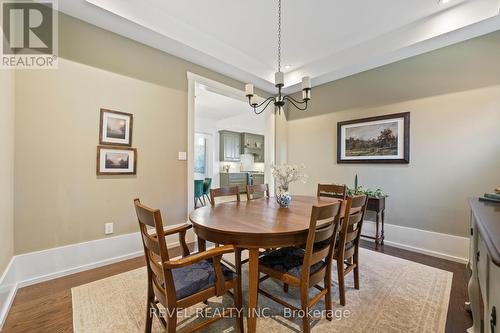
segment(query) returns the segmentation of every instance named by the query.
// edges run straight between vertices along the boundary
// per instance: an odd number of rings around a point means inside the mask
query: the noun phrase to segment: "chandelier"
[[[280,114],[284,105],[288,102],[301,111],[307,110],[308,102],[311,98],[311,78],[306,76],[302,78],[302,99],[301,101],[294,99],[291,95],[282,95],[282,89],[284,86],[284,74],[281,70],[281,0],[278,0],[278,30],[277,34],[278,44],[278,70],[275,74],[275,85],[278,90],[277,96],[273,96],[266,99],[259,104],[257,101],[257,95],[254,94],[254,88],[253,84],[245,84],[245,93],[248,100],[249,104],[253,109],[256,114],[260,114],[273,102],[276,111]]]

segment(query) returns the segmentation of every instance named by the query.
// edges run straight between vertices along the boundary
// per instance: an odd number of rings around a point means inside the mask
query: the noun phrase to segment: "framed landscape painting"
[[[395,163],[408,164],[410,159],[410,112],[403,113],[339,122],[337,126],[337,163]]]
[[[101,145],[107,145],[132,146],[132,141],[133,114],[121,112],[104,109],[100,109],[100,134],[99,141]]]
[[[131,175],[136,174],[137,156],[137,152],[135,148],[97,146],[97,175]]]

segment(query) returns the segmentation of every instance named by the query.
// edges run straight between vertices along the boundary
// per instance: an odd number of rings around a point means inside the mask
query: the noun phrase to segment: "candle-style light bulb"
[[[253,96],[254,94],[254,88],[253,84],[246,84],[245,87],[245,95],[248,96]]]
[[[307,76],[302,78],[302,89],[311,89],[311,81],[310,77]]]
[[[311,89],[305,89],[303,90],[302,91],[302,98],[304,101],[312,99],[311,98]]]
[[[258,104],[257,101],[257,97],[256,95],[252,95],[250,98],[250,103],[252,106],[256,106]]]
[[[284,84],[284,73],[282,72],[276,72],[275,75],[275,86],[283,86]]]

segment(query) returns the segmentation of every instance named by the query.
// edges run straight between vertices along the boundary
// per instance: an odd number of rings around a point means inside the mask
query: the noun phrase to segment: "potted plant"
[[[370,198],[375,198],[377,199],[384,198],[388,197],[388,194],[384,193],[381,189],[376,189],[374,190],[369,188],[365,188],[361,186],[359,186],[358,181],[358,175],[356,174],[354,182],[354,188],[349,188],[347,189],[348,195],[352,196],[353,195],[366,195]]]
[[[274,165],[272,168],[272,175],[275,177],[277,185],[276,196],[277,203],[283,208],[288,208],[291,201],[291,197],[289,191],[289,185],[294,182],[301,181],[305,183],[308,177],[303,171],[306,167],[303,165],[295,165],[284,164],[280,165]]]

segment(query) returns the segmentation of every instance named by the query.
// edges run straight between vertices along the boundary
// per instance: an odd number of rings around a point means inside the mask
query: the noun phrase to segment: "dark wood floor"
[[[120,273],[138,268],[145,265],[143,257],[137,258],[98,268],[19,289],[4,327],[1,333],[27,333],[31,332],[46,333],[72,332],[72,319],[71,288]],[[446,329],[446,333],[454,333],[465,332],[472,324],[471,316],[464,309],[464,303],[467,296],[465,265],[404,250],[385,245],[376,249],[373,242],[362,241],[363,247],[430,266],[453,272],[453,280]],[[176,255],[180,255],[180,249],[174,249]]]

